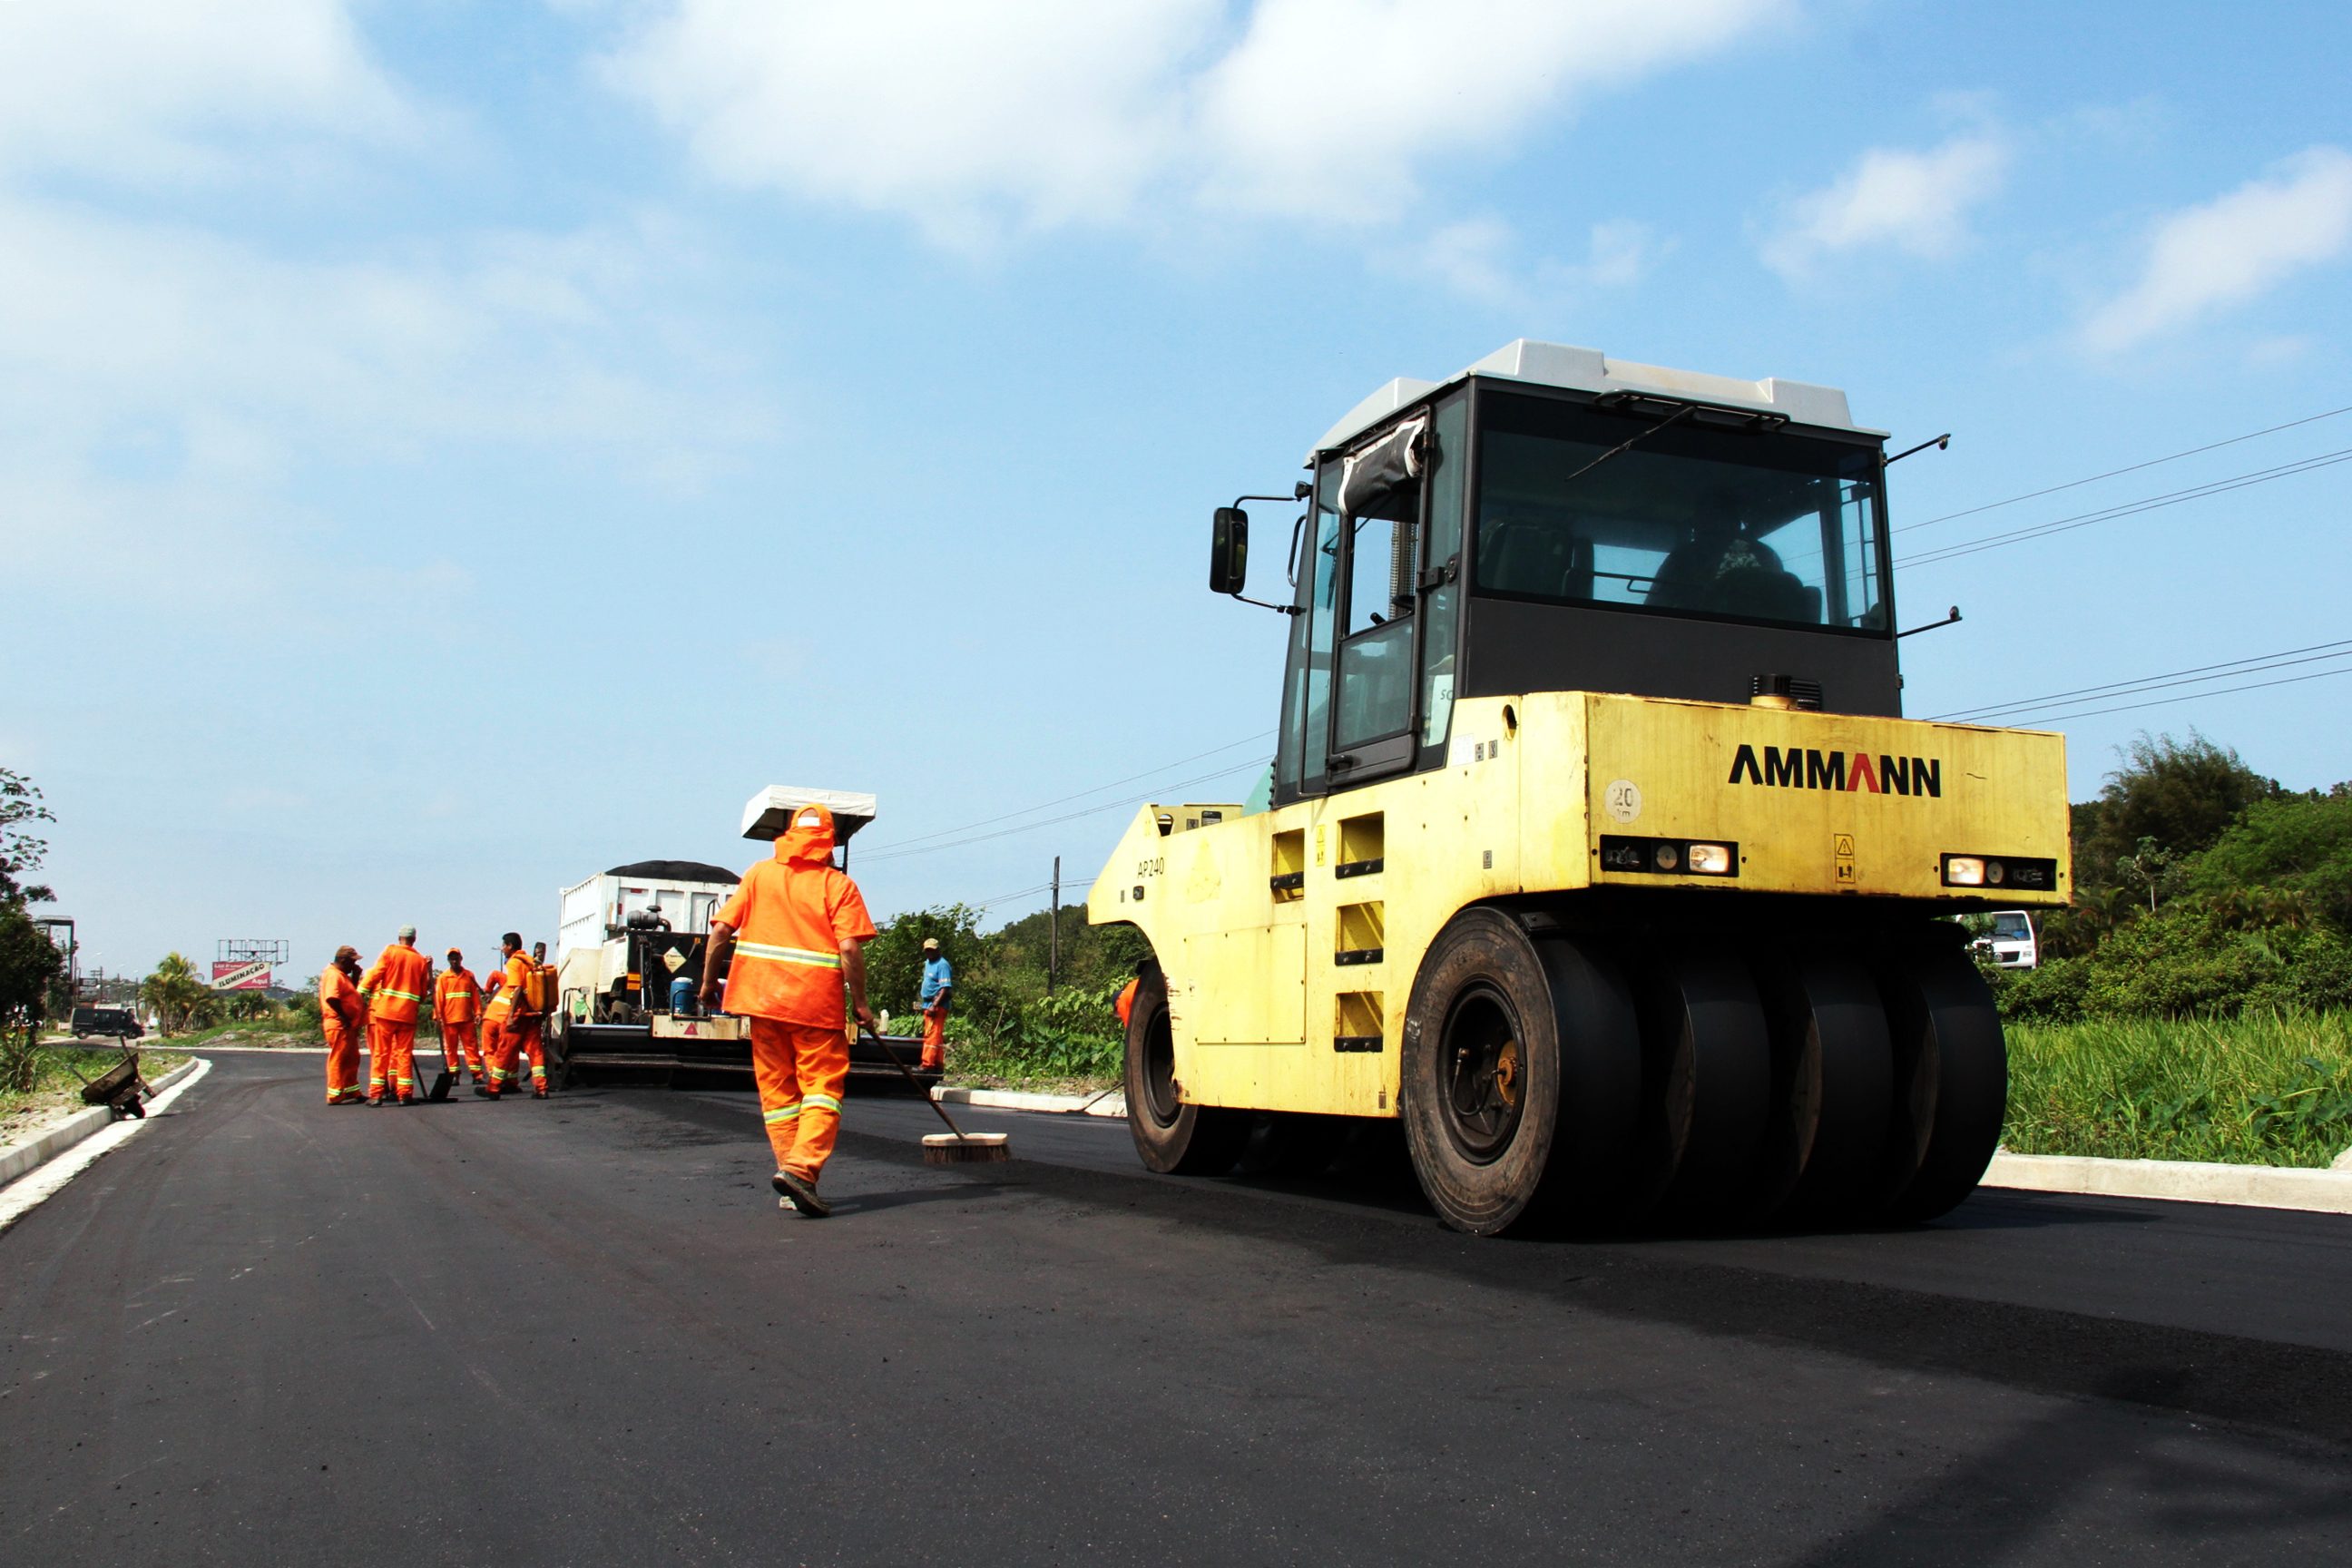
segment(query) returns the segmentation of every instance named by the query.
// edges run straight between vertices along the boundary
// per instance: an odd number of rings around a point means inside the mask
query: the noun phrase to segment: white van
[[[2029,911],[2021,910],[1992,910],[1989,931],[1976,938],[1973,946],[1990,952],[1997,967],[2033,968],[2038,966],[2038,935]]]

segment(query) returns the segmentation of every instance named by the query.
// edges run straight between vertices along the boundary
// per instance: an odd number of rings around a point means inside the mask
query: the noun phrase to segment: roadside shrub
[[[2038,968],[2020,970],[1986,966],[1986,977],[2003,1018],[2020,1021],[2054,1023],[2074,1022],[2083,1018],[2091,981],[2091,961],[2082,958],[2057,958],[2045,961]]]
[[[2352,942],[2308,916],[2308,903],[2293,893],[2255,896],[2236,892],[2185,897],[2116,927],[2089,954],[2047,960],[2035,971],[1988,971],[1988,979],[2004,1017],[2021,1023],[2064,1023],[2087,1019],[2228,1017],[2242,1013],[2322,1012],[2352,1007]]]
[[[1121,1076],[1124,1037],[1114,1008],[1118,985],[1082,989],[1066,987],[1017,1007],[1004,1006],[988,1017],[950,1017],[949,1029],[950,1070],[959,1081],[1007,1084],[1114,1082]]]

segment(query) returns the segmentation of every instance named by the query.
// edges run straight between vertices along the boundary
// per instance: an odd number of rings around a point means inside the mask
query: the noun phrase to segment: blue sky
[[[1391,375],[1441,376],[1519,335],[1714,373],[1830,383],[1902,445],[1952,429],[1953,447],[1893,470],[1898,527],[2299,420],[2294,427],[1901,536],[1915,554],[2352,449],[2352,131],[2341,85],[2352,14],[2340,5],[1936,5],[1874,0],[1691,0],[1680,5],[999,0],[998,5],[265,0],[14,0],[0,14],[0,532],[14,572],[0,762],[31,774],[58,813],[49,875],[102,963],[130,969],[233,935],[292,938],[295,973],[412,920],[433,945],[551,931],[558,887],[627,858],[753,857],[732,832],[742,801],[770,782],[875,791],[884,803],[863,877],[877,911],[992,899],[997,920],[1039,906],[1053,855],[1082,884],[1124,825],[1126,807],[1003,833],[1249,760],[1271,721],[1280,622],[1203,591],[1206,513],[1237,492],[1286,488],[1309,441]],[[1906,622],[1961,605],[1965,624],[1906,643],[1910,712],[1931,716],[2348,638],[2341,527],[2349,467],[2333,464],[1901,572]],[[2298,788],[2349,777],[2340,683],[2325,679],[2063,721],[2079,797],[2135,731],[2200,730]]]

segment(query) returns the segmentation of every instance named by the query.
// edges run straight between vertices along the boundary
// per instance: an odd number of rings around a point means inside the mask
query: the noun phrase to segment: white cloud
[[[1761,247],[1766,263],[1792,281],[1813,275],[1827,259],[1859,250],[1883,247],[1929,260],[1949,256],[1966,242],[1969,213],[2000,190],[2011,158],[2006,140],[1993,133],[1972,132],[1957,136],[1930,150],[1873,149],[1832,184],[1791,202],[1778,229]]]
[[[0,171],[42,167],[148,182],[223,172],[234,165],[222,142],[242,133],[289,130],[332,136],[403,134],[415,125],[416,114],[366,56],[345,0],[11,0],[0,5]]]
[[[2083,342],[2095,352],[2115,353],[2258,296],[2301,270],[2338,258],[2352,248],[2352,152],[2319,145],[2284,161],[2266,174],[2208,203],[2172,213],[2155,226],[2138,282],[2089,315],[2082,330]]]
[[[666,301],[698,268],[691,247],[657,224],[558,236],[481,234],[348,263],[294,260],[204,230],[122,218],[0,193],[0,404],[12,411],[0,440],[0,547],[28,572],[70,571],[77,580],[145,598],[171,598],[198,584],[236,599],[303,580],[322,541],[343,531],[306,507],[304,469],[320,462],[410,470],[491,447],[533,448],[605,465],[660,493],[693,492],[728,456],[765,437],[774,415],[707,333],[671,319]],[[385,576],[374,587],[397,598],[406,580]],[[463,586],[444,574],[406,585]]]
[[[1517,258],[1518,237],[1509,224],[1491,215],[1443,225],[1425,241],[1402,252],[1401,270],[1434,279],[1456,294],[1480,303],[1523,313],[1600,289],[1624,288],[1639,282],[1668,247],[1646,225],[1630,220],[1613,220],[1591,226],[1585,258],[1575,263],[1549,259],[1528,263]]]
[[[1218,25],[1218,0],[1009,0],[993,5],[940,0],[850,5],[742,0],[686,0],[607,63],[608,74],[687,138],[698,160],[717,177],[749,185],[771,184],[856,207],[909,213],[940,239],[975,238],[1008,220],[1036,227],[1119,216],[1178,141],[1177,61]]]
[[[1793,0],[1686,0],[1672,6],[1620,0],[1494,0],[1471,11],[1442,0],[1258,0],[1239,13],[1221,0],[1003,0],[987,7],[944,0],[844,6],[814,0],[677,0],[605,62],[608,76],[683,136],[702,166],[721,179],[911,217],[936,238],[971,243],[1004,231],[1139,220],[1173,205],[1358,224],[1391,220],[1416,200],[1423,168],[1439,157],[1494,152],[1586,99],[1722,47],[1792,8]]]
[[[1419,167],[1442,154],[1499,149],[1545,116],[1719,47],[1790,7],[1759,0],[1688,0],[1679,5],[1624,4],[1611,0],[1496,0],[1473,7],[1444,0],[1258,0],[1241,41],[1202,75],[1199,137],[1209,163],[1206,197],[1268,213],[1356,222],[1397,216],[1417,194]]]

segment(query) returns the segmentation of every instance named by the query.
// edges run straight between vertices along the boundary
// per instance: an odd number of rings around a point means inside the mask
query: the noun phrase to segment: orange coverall
[[[524,1047],[530,1065],[534,1097],[547,1098],[545,1040],[547,1020],[551,1015],[558,998],[558,975],[554,966],[534,961],[532,967],[539,988],[537,994],[541,1006]]]
[[[859,890],[846,874],[831,865],[835,832],[830,812],[819,805],[796,810],[793,825],[778,840],[773,859],[752,866],[716,919],[738,931],[725,993],[725,1010],[749,1018],[755,1075],[765,1125],[779,1168],[814,1184],[836,1142],[849,1054],[841,951],[845,944],[870,941],[877,934]]]
[[[537,1037],[539,1029],[534,968],[529,957],[519,951],[509,956],[497,992],[488,1005],[485,1047],[489,1071],[488,1093],[494,1097],[506,1091],[517,1079],[519,1058],[527,1048],[535,1058],[539,1055]]]
[[[326,1100],[331,1105],[362,1099],[359,1079],[360,1042],[366,1026],[365,1009],[356,986],[341,970],[330,963],[321,973],[319,995],[322,1029],[327,1045]]]
[[[378,1103],[388,1090],[404,1105],[414,1100],[416,1084],[413,1052],[417,1019],[426,997],[431,967],[428,960],[414,947],[397,941],[387,947],[362,978],[360,995],[370,1005],[370,1054],[369,1102]]]
[[[481,987],[470,972],[460,966],[442,973],[436,986],[435,1016],[440,1027],[446,1066],[453,1075],[468,1067],[477,1081],[483,1078],[484,1065],[478,1027],[481,1005]]]

